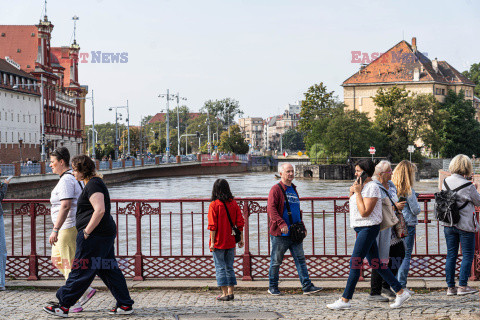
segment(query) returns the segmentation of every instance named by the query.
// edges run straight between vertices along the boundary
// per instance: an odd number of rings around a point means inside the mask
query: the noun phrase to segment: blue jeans
[[[5,287],[5,272],[6,268],[7,250],[5,237],[4,216],[0,214],[0,287]]]
[[[237,283],[233,266],[234,260],[235,248],[229,249],[216,249],[213,252],[213,256],[215,265],[217,284],[219,286],[232,286],[237,284]]]
[[[461,243],[463,257],[461,264],[459,278],[459,286],[467,286],[469,276],[470,276],[474,256],[475,242],[475,232],[468,232],[460,230],[455,227],[444,227],[444,231],[447,247],[447,253],[445,270],[446,274],[446,280],[448,287],[455,287],[455,273],[457,257],[458,257],[459,243]]]
[[[366,257],[371,267],[376,269],[379,274],[390,286],[395,292],[401,291],[402,287],[388,267],[388,266],[381,262],[379,258],[378,249],[376,238],[379,234],[380,226],[376,224],[375,226],[359,227],[354,228],[357,234],[357,239],[356,239],[352,255],[350,261],[350,271],[346,287],[342,296],[344,299],[352,299],[355,288],[360,276],[360,270],[363,263],[363,259]]]
[[[405,257],[398,271],[398,280],[402,286],[402,288],[406,288],[407,281],[407,277],[409,272],[411,257],[413,249],[415,239],[416,229],[416,225],[412,226],[408,226],[408,236],[403,239],[405,247]]]
[[[297,244],[293,243],[289,236],[270,236],[272,246],[270,267],[269,272],[269,288],[278,288],[279,278],[279,269],[284,257],[285,252],[289,250],[294,260],[302,287],[303,291],[309,288],[312,284],[309,278],[303,247],[303,243]]]

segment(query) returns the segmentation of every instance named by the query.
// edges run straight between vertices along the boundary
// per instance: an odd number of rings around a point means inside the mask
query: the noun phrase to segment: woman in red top
[[[243,232],[244,220],[242,216],[241,211],[232,194],[228,182],[224,179],[217,179],[213,185],[212,196],[212,201],[209,207],[208,218],[208,228],[210,231],[210,240],[209,245],[213,255],[215,265],[217,284],[221,289],[223,294],[216,298],[221,301],[229,301],[234,300],[233,290],[235,285],[237,284],[235,274],[233,267],[236,241],[234,235],[232,235],[232,228],[227,215],[229,214],[233,224],[241,231],[241,240],[238,244],[239,248],[243,247]]]

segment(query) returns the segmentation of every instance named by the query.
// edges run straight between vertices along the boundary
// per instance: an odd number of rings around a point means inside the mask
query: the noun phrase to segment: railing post
[[[14,175],[16,176],[20,176],[21,174],[21,163],[19,162],[15,162],[14,165]]]
[[[181,163],[181,157],[177,155],[176,158],[176,163]]]
[[[46,174],[46,165],[45,161],[41,161],[40,164],[40,174]]]
[[[99,171],[100,169],[100,162],[97,158],[95,161],[96,170]]]
[[[36,216],[35,203],[31,202],[29,210],[30,220],[31,246],[31,251],[29,257],[29,275],[28,280],[38,280],[38,264],[36,252]]]
[[[122,164],[122,168],[125,168],[125,159],[121,159]]]
[[[143,156],[141,159],[141,166],[144,167],[145,165],[145,159]]]
[[[470,281],[476,281],[480,279],[480,240],[479,236],[477,231],[477,233],[475,233],[475,241],[474,258],[472,266]],[[477,219],[477,223],[479,218],[479,214],[477,211],[475,214],[475,219]]]
[[[111,159],[108,160],[109,165],[109,169],[112,170],[113,166],[113,160]]]
[[[141,236],[142,227],[141,229],[141,218],[142,214],[141,209],[141,202],[136,202],[135,210],[136,226],[136,237],[137,251],[134,256],[135,260],[135,269],[134,267],[135,272],[134,281],[140,281],[144,280],[143,273],[143,259],[142,255]]]
[[[135,158],[130,159],[132,160],[132,167],[135,167]]]
[[[245,248],[244,246],[243,265],[243,275],[242,280],[247,281],[252,281],[253,279],[251,273],[251,256],[249,248],[249,217],[250,213],[249,206],[249,201],[245,201],[245,204],[243,209],[243,213],[245,222],[244,229],[244,240]]]
[[[155,165],[159,165],[160,163],[160,157],[155,157]]]

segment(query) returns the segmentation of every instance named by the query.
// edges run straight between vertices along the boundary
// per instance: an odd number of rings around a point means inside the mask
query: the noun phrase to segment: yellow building
[[[394,86],[404,87],[413,93],[433,94],[439,102],[443,102],[449,90],[459,91],[464,89],[466,99],[473,100],[473,95],[475,84],[445,61],[431,60],[418,50],[415,36],[411,45],[405,41],[401,41],[368,65],[362,65],[359,71],[343,82],[344,94],[344,102],[349,109],[368,113],[370,119],[374,120],[376,106],[373,99],[379,88],[387,89]],[[477,108],[477,120],[480,113]]]

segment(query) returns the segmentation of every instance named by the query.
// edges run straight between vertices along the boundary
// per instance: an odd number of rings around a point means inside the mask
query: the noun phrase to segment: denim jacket
[[[7,190],[8,184],[4,183],[0,183],[0,216],[2,216],[4,214],[3,209],[1,203],[5,197]]]
[[[420,205],[419,205],[415,191],[412,187],[411,189],[412,193],[407,197],[406,204],[403,210],[402,211],[407,226],[414,226],[418,224],[418,221],[417,216],[421,211]]]

